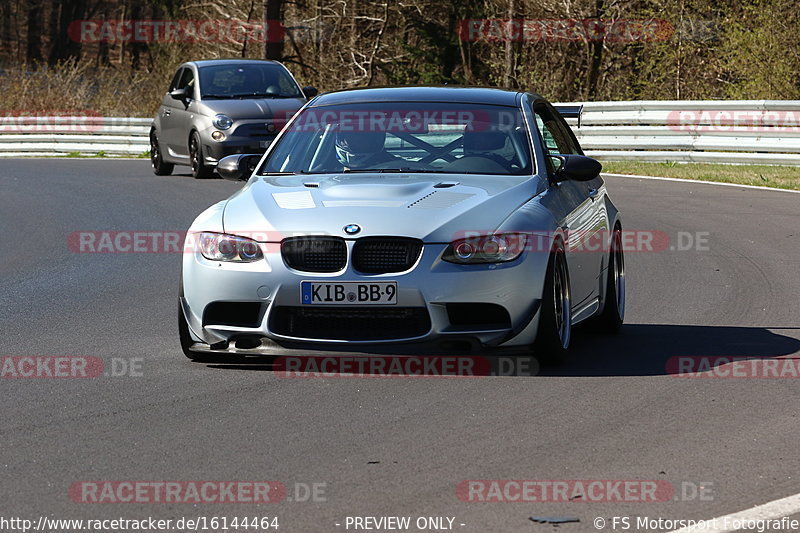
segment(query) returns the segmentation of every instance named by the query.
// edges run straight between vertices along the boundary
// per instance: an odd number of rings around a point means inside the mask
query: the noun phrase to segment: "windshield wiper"
[[[202,93],[201,98],[205,99],[206,98],[210,98],[229,99],[234,98],[234,95],[226,94],[203,94]]]
[[[304,171],[272,171],[264,172],[257,175],[264,176],[283,176],[294,175],[309,174],[309,172]]]
[[[346,168],[341,172],[346,173],[394,173],[411,172],[415,172],[412,170],[407,168],[403,169],[399,168],[377,169],[350,169]]]
[[[255,92],[253,93],[241,93],[232,95],[233,98],[288,98],[290,97],[278,94],[268,93],[259,93]]]

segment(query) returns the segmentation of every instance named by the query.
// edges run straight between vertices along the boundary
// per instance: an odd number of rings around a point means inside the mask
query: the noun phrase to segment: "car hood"
[[[243,234],[253,232],[258,240],[278,241],[286,236],[312,234],[347,236],[342,229],[347,225],[356,223],[362,228],[357,237],[383,235],[404,236],[418,238],[428,242],[449,242],[465,231],[492,232],[515,210],[541,191],[541,182],[518,176],[495,176],[439,174],[335,174],[324,175],[253,177],[243,189],[229,199],[224,211],[223,222],[225,232]]]
[[[224,114],[235,120],[241,119],[270,118],[274,117],[287,120],[306,103],[304,98],[271,98],[259,99],[214,100],[203,100],[204,113],[210,116],[218,114]]]

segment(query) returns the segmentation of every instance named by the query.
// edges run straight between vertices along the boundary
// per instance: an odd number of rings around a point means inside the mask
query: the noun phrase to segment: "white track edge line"
[[[740,184],[720,182],[679,178],[663,177],[640,175],[609,173],[602,172],[601,175],[604,176],[630,178],[645,179],[667,181],[672,181],[688,183],[703,184],[723,186],[743,188],[770,191],[800,194],[800,191],[796,190],[759,186]]]
[[[800,512],[800,493],[773,501],[738,512],[698,522],[695,526],[688,526],[668,533],[693,533],[697,532],[712,533],[729,533],[737,531],[742,531],[742,527],[734,527],[736,521],[762,520],[778,520]],[[772,529],[766,531],[778,531]],[[727,522],[728,528],[724,527]]]

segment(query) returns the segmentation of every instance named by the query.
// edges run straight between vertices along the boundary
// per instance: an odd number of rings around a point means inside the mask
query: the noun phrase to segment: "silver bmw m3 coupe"
[[[246,181],[239,192],[201,213],[187,233],[180,292],[179,331],[183,352],[192,359],[223,359],[233,353],[268,354],[277,349],[427,354],[490,352],[530,352],[542,361],[560,362],[568,350],[573,326],[590,319],[603,330],[616,332],[624,321],[625,277],[620,214],[607,194],[598,162],[585,156],[564,117],[579,117],[579,107],[557,109],[537,94],[486,88],[446,87],[407,87],[347,90],[314,97],[286,126],[263,156],[239,154],[223,158],[216,169],[226,179]]]

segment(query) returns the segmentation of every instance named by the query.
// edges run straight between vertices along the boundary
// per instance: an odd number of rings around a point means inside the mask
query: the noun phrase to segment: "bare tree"
[[[264,20],[267,30],[267,37],[263,56],[267,59],[283,60],[283,40],[282,35],[275,35],[282,31],[284,19],[284,0],[264,0]]]
[[[29,65],[34,65],[42,61],[41,45],[42,39],[42,2],[39,0],[31,0],[28,7],[27,14],[27,35],[26,60]]]

